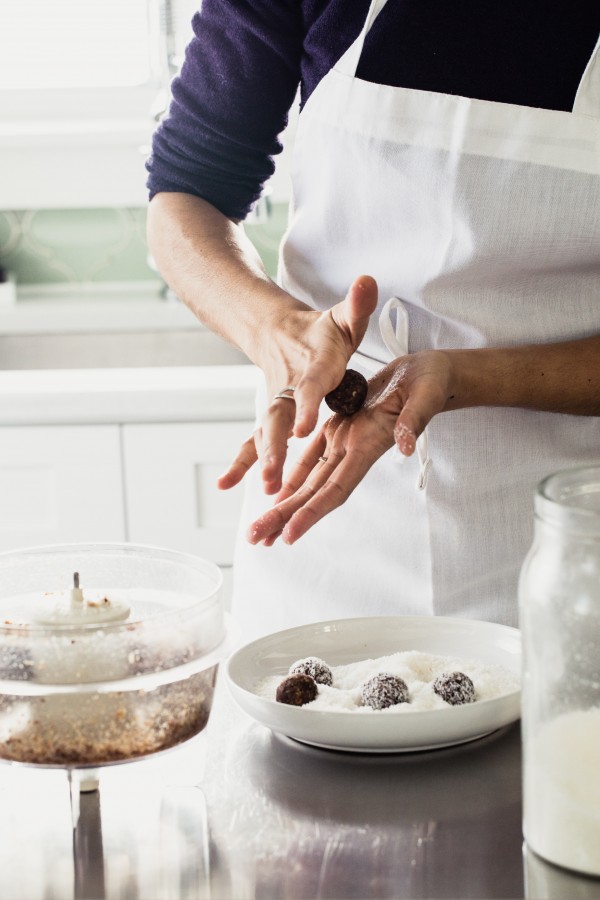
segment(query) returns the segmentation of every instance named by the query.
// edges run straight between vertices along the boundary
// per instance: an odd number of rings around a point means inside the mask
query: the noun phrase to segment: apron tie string
[[[395,297],[391,297],[382,308],[379,319],[379,327],[382,338],[388,350],[394,358],[408,355],[408,340],[409,322],[407,310],[403,302]],[[432,462],[429,456],[427,429],[425,429],[418,439],[416,447],[420,466],[417,488],[422,491],[426,488],[428,475]],[[391,313],[396,309],[396,328],[393,327]],[[400,461],[407,459],[397,451],[397,456]]]

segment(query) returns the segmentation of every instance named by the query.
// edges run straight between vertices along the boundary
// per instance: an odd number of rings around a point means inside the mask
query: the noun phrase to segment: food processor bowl
[[[142,758],[174,747],[200,733],[208,722],[219,661],[229,652],[229,631],[221,598],[222,575],[216,564],[195,556],[159,548],[129,544],[69,544],[26,549],[0,554],[0,761],[75,769],[107,765]],[[130,610],[125,620],[100,619],[87,621],[86,616],[52,618],[50,606],[68,606],[73,572],[90,607],[116,606]]]

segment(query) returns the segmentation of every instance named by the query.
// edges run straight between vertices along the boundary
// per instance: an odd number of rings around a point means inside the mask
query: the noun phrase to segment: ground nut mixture
[[[152,690],[31,697],[4,695],[0,697],[0,759],[45,765],[93,765],[140,757],[170,748],[192,737],[204,728],[209,717],[216,674],[215,667]]]

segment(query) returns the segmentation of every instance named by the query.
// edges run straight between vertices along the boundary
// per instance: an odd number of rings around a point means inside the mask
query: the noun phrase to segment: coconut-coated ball
[[[317,657],[311,656],[297,661],[291,665],[288,675],[291,675],[300,673],[308,675],[314,679],[319,684],[331,686],[333,682],[333,676],[330,668],[323,660]]]
[[[459,705],[474,702],[476,698],[474,685],[471,679],[464,673],[458,671],[454,672],[441,674],[434,682],[433,687],[434,692],[450,705]]]
[[[397,704],[410,702],[408,687],[402,678],[388,673],[379,673],[362,684],[361,693],[363,704],[377,710],[384,709]]]

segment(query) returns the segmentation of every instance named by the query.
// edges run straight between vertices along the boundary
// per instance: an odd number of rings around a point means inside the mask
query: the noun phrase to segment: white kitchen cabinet
[[[125,526],[119,427],[115,425],[88,426],[0,427],[0,550],[53,543],[95,541],[121,541],[125,539]]]
[[[217,491],[215,481],[253,428],[254,396],[261,374],[251,365],[210,364],[191,367],[0,371],[0,551],[24,546],[75,541],[95,541],[147,543],[195,554],[219,563],[224,575],[223,600],[228,603],[234,540],[241,507],[242,486],[228,492]],[[103,307],[102,322],[110,312],[110,304]],[[210,358],[218,359],[217,345]]]
[[[219,491],[216,486],[216,478],[223,472],[253,428],[251,421],[239,422],[214,422],[173,424],[123,425],[124,475],[128,537],[132,542],[158,545],[199,555],[227,568],[232,562],[234,541],[241,507],[243,489],[241,485],[229,491]]]

